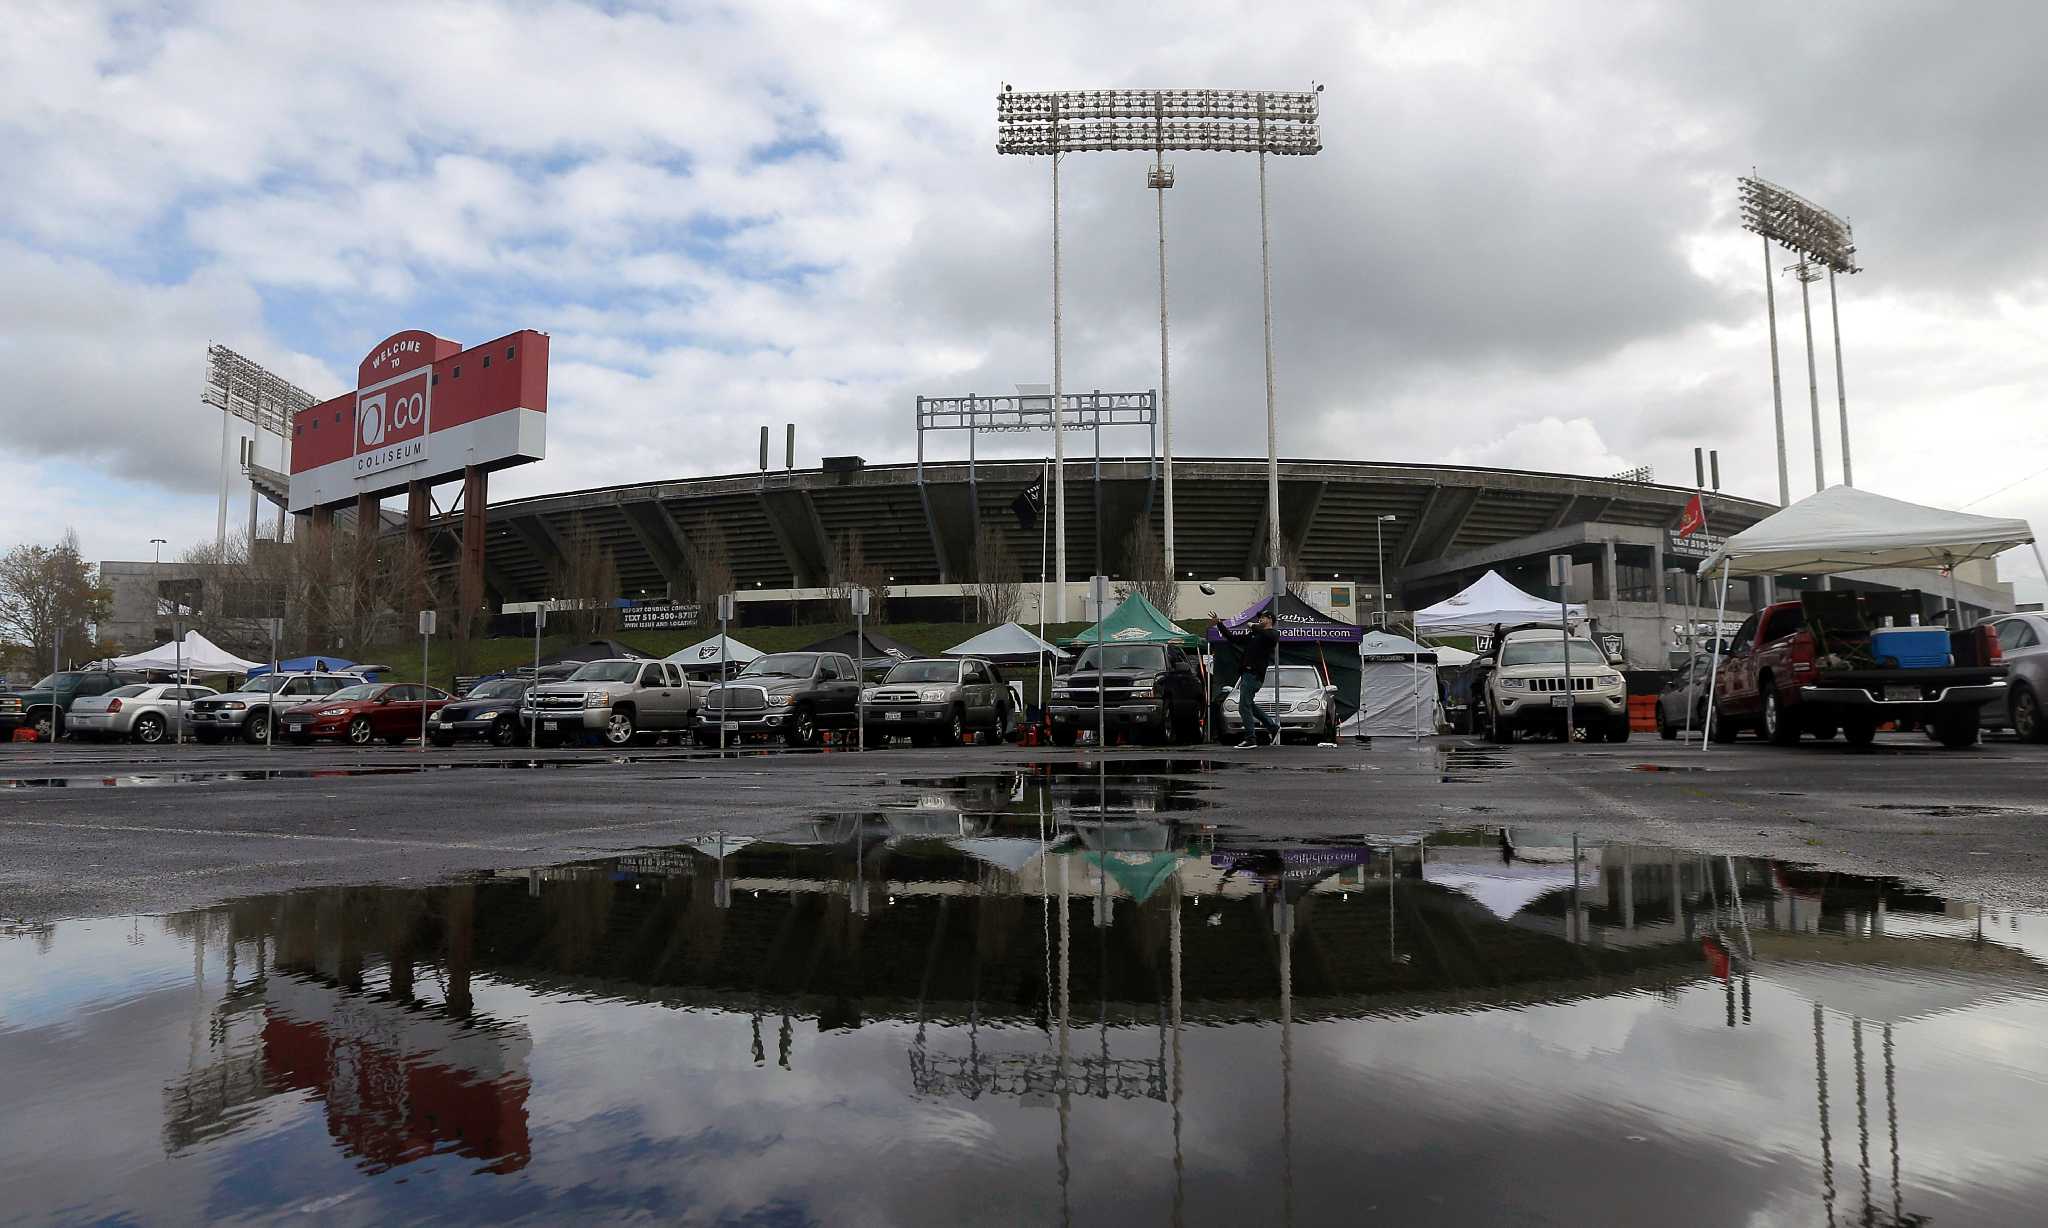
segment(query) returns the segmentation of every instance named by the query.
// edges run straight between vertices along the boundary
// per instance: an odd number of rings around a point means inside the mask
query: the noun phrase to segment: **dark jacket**
[[[1221,633],[1239,654],[1242,673],[1262,677],[1277,654],[1280,638],[1277,629],[1255,623],[1242,630],[1233,630],[1226,626],[1220,626]]]

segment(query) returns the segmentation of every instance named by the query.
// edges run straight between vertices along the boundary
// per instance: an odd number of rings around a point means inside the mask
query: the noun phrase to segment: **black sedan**
[[[450,701],[438,711],[429,725],[429,737],[436,746],[447,747],[464,738],[479,738],[501,747],[521,744],[525,737],[525,727],[520,715],[522,699],[532,682],[514,677],[485,680],[461,698]]]

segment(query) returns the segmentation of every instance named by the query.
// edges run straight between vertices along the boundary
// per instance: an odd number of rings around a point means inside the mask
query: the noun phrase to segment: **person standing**
[[[1262,730],[1274,745],[1280,741],[1281,727],[1278,721],[1258,705],[1257,694],[1278,651],[1279,637],[1270,608],[1259,614],[1250,626],[1240,631],[1233,631],[1211,612],[1212,626],[1233,646],[1240,658],[1241,670],[1237,683],[1239,712],[1245,739],[1237,745],[1242,748],[1260,745],[1259,735]]]

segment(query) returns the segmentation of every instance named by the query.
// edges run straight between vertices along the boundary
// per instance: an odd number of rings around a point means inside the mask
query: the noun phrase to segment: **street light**
[[[1383,564],[1383,524],[1399,519],[1394,513],[1375,516],[1376,544],[1376,556],[1375,579],[1379,600],[1379,623],[1383,628],[1386,624],[1386,594]]]
[[[1187,90],[1108,90],[1016,92],[1006,83],[997,97],[998,154],[1049,156],[1052,170],[1053,389],[1055,463],[1054,506],[1058,620],[1066,620],[1066,502],[1064,496],[1064,390],[1059,172],[1060,155],[1068,152],[1151,151],[1159,159],[1167,150],[1258,153],[1267,413],[1269,561],[1277,567],[1281,557],[1278,488],[1277,439],[1265,157],[1268,153],[1306,156],[1320,152],[1319,85],[1309,91]],[[1161,191],[1159,202],[1162,285],[1162,395],[1165,389],[1163,190],[1172,180],[1161,160],[1147,184]],[[1166,464],[1165,489],[1171,490],[1170,422],[1161,395]],[[1174,534],[1169,493],[1164,556],[1171,576]]]
[[[159,538],[150,539],[154,549],[154,563],[159,567],[161,563],[160,552],[163,545],[167,544],[167,539]]]

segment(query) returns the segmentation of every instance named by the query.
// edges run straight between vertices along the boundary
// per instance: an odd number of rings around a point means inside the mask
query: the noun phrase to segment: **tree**
[[[72,659],[85,660],[95,655],[91,629],[107,616],[112,595],[98,583],[96,568],[83,561],[75,531],[68,530],[55,546],[18,545],[0,558],[0,637],[26,646],[37,669],[47,665],[59,647],[70,647]]]
[[[848,620],[853,619],[851,598],[856,591],[865,590],[869,595],[869,621],[886,622],[885,607],[886,577],[881,565],[867,561],[861,531],[854,530],[833,539],[828,579],[828,586],[834,594],[836,616]]]
[[[1309,587],[1309,578],[1303,562],[1300,543],[1284,536],[1280,540],[1281,553],[1279,563],[1285,568],[1287,576],[1286,592],[1306,601]],[[1270,549],[1260,551],[1270,565]],[[1259,579],[1263,582],[1263,571]]]
[[[580,520],[564,542],[564,554],[556,561],[555,574],[557,594],[563,603],[562,616],[569,626],[586,638],[596,639],[615,630],[620,582],[615,558],[589,526]]]
[[[722,529],[714,523],[691,536],[688,558],[688,565],[694,586],[695,600],[704,607],[706,619],[715,618],[718,598],[735,591],[737,583],[728,543]]]
[[[975,552],[975,578],[970,588],[982,621],[993,624],[1013,621],[1021,611],[1022,585],[1017,564],[1000,529],[984,521],[977,525]]]
[[[1148,520],[1141,520],[1126,538],[1124,544],[1126,578],[1119,581],[1115,589],[1118,600],[1125,600],[1134,593],[1142,595],[1170,619],[1174,617],[1177,598],[1177,584],[1166,573],[1162,540]]]

